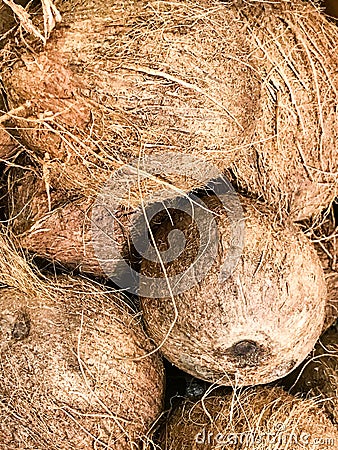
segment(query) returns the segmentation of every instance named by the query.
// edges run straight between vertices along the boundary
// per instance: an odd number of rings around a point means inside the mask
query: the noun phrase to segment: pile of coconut
[[[305,0],[226,0],[81,0],[0,0],[0,448],[35,450],[102,449],[121,450],[236,449],[240,450],[331,449],[338,447],[338,330],[338,30],[332,7]]]

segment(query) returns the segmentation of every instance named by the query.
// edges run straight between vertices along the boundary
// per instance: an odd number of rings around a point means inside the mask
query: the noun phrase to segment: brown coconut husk
[[[0,160],[7,161],[8,159],[12,157],[15,151],[16,144],[13,138],[5,128],[1,126],[1,122],[0,125]],[[1,112],[0,110],[0,114],[1,116]]]
[[[100,276],[105,275],[96,256],[92,243],[91,222],[91,210],[96,198],[73,197],[63,189],[57,190],[52,188],[44,177],[45,173],[39,171],[40,168],[33,164],[26,155],[17,159],[15,164],[7,169],[7,183],[9,187],[6,215],[9,229],[14,233],[22,248],[34,255],[48,260],[69,270],[74,270],[84,273]]]
[[[115,170],[134,159],[174,152],[201,157],[214,162],[221,170],[233,161],[241,145],[251,139],[260,95],[255,69],[251,67],[249,45],[238,10],[207,0],[163,2],[144,0],[137,2],[100,2],[88,0],[80,3],[67,1],[55,2],[62,16],[62,21],[43,48],[32,41],[29,47],[16,48],[2,74],[10,108],[16,108],[30,100],[31,106],[14,123],[37,161],[42,165],[47,152],[50,158],[50,185],[87,194],[97,192],[98,184],[108,179]],[[178,174],[164,173],[168,182],[185,191],[200,185]]]
[[[301,394],[309,398],[315,399],[318,404],[334,424],[338,426],[338,332],[337,323],[321,336],[314,349],[304,363],[287,377],[282,383],[284,387],[294,394]]]
[[[282,377],[303,361],[314,346],[323,328],[326,291],[323,271],[316,253],[312,245],[301,232],[292,226],[284,227],[274,223],[272,215],[259,210],[259,205],[250,200],[241,198],[245,220],[245,239],[240,258],[235,266],[228,258],[238,238],[231,233],[228,212],[235,207],[229,198],[227,213],[213,197],[205,196],[202,206],[191,208],[190,215],[171,209],[167,203],[168,213],[153,236],[160,256],[153,261],[144,259],[141,268],[144,286],[141,279],[140,294],[144,320],[149,334],[168,360],[186,372],[204,380],[226,385],[251,385],[267,383]],[[184,250],[172,261],[166,262],[162,257],[168,249],[178,249],[184,241]],[[201,235],[206,235],[210,242],[218,246],[213,256],[211,246],[203,244]],[[208,207],[210,216],[203,225],[201,216]],[[174,230],[184,233],[185,243],[181,234],[173,235]],[[214,219],[218,228],[215,232],[211,225]],[[208,257],[202,261],[201,252]],[[164,283],[169,280],[170,290]]]
[[[54,277],[41,281],[14,250],[14,246],[1,235],[0,255],[1,277],[1,320],[0,413],[0,447],[4,449],[32,448],[37,449],[82,449],[89,448],[122,450],[136,448],[162,410],[164,380],[163,365],[144,332],[138,319],[126,305],[121,294],[106,291],[97,285],[81,278]]]
[[[163,427],[160,436],[159,442],[161,450],[175,450],[179,448],[187,450],[197,450],[201,448],[208,450],[228,448],[243,450],[296,450],[306,448],[313,450],[318,448],[327,449],[335,448],[338,437],[338,433],[328,419],[323,415],[314,402],[301,400],[286,393],[279,388],[264,387],[226,394],[212,392],[197,402],[186,400],[174,410],[168,421]]]
[[[322,248],[317,247],[317,251],[319,255],[324,269],[325,277],[327,288],[327,295],[326,316],[323,331],[327,330],[338,318],[338,267],[336,266],[332,267],[332,260],[330,260],[330,256],[337,258],[338,254],[338,245],[336,241],[333,255],[328,255],[324,252]]]
[[[308,221],[304,222],[303,225],[305,234],[310,238],[313,243],[320,258],[324,271],[327,288],[327,294],[326,317],[324,325],[323,332],[327,330],[338,318],[338,241],[337,204],[335,202],[331,209],[320,217],[316,222]]]
[[[257,116],[256,130],[252,146],[244,148],[239,158],[231,167],[235,180],[241,188],[263,200],[282,215],[287,213],[294,221],[317,215],[330,205],[337,193],[338,168],[337,159],[338,125],[336,112],[338,83],[337,60],[338,28],[325,17],[313,2],[283,0],[271,2],[238,1],[243,23],[247,27],[251,45],[251,54],[261,78],[261,97],[262,113]]]
[[[0,90],[0,160],[8,160],[13,154],[15,147],[15,143],[13,138],[9,132],[3,124],[6,122],[7,117],[5,104],[1,89]],[[1,21],[1,9],[0,11],[0,23]],[[1,36],[1,30],[0,33]]]

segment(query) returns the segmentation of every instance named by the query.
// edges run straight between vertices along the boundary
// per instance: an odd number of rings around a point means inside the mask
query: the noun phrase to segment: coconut
[[[338,437],[337,432],[331,424],[312,401],[303,401],[286,393],[279,388],[272,388],[264,387],[226,394],[210,392],[208,396],[196,402],[187,399],[173,411],[168,421],[164,426],[160,435],[160,445],[162,450],[175,450],[179,448],[187,450],[226,448],[245,450],[280,450],[289,449],[296,450],[306,448],[313,450],[319,447],[327,450],[335,447]]]
[[[242,153],[231,168],[234,177],[241,189],[262,199],[282,215],[286,213],[294,220],[299,220],[316,215],[329,206],[337,194],[338,176],[337,154],[338,126],[336,107],[338,101],[337,92],[338,83],[337,56],[338,28],[325,17],[313,2],[280,0],[272,3],[263,1],[238,1],[242,18],[250,36],[252,59],[261,79],[261,98],[262,112],[258,115],[255,133],[251,148],[244,147]]]
[[[156,158],[167,153],[194,155],[214,162],[222,170],[234,160],[240,146],[252,138],[260,91],[255,69],[250,64],[249,45],[238,10],[207,0],[160,2],[153,0],[108,2],[87,0],[82,3],[66,1],[55,2],[62,15],[62,21],[43,49],[36,41],[15,50],[3,72],[3,81],[11,108],[17,108],[28,100],[32,103],[23,116],[14,120],[25,143],[34,153],[36,160],[43,164],[46,152],[50,160],[50,185],[82,193],[96,193],[99,183],[106,180],[118,168],[146,155]],[[173,175],[158,168],[158,174],[177,187],[187,190],[197,186],[198,182],[190,180],[180,173]],[[171,167],[176,168],[178,163],[172,160]]]
[[[90,448],[122,450],[136,448],[162,410],[164,379],[163,365],[144,332],[137,317],[128,307],[121,294],[106,291],[95,284],[80,278],[76,279],[67,276],[55,277],[41,281],[29,269],[26,262],[15,254],[1,236],[1,305],[0,322],[1,326],[0,343],[1,354],[0,381],[0,432],[2,448],[11,449],[25,448],[44,449],[79,449]]]
[[[248,385],[268,383],[285,375],[305,359],[314,346],[323,328],[326,290],[322,267],[311,242],[298,230],[291,225],[284,227],[274,223],[274,217],[266,212],[259,211],[260,205],[242,197],[243,216],[237,212],[238,206],[231,195],[223,205],[213,196],[202,197],[201,203],[190,204],[186,209],[166,204],[167,214],[153,234],[157,252],[142,261],[140,293],[144,320],[149,334],[168,360],[183,370],[201,379],[226,385]],[[242,244],[241,235],[245,216],[245,238]]]
[[[306,397],[315,399],[318,405],[336,426],[338,423],[338,352],[337,323],[321,336],[314,349],[303,364],[282,381],[282,385],[294,394],[301,394]]]
[[[10,188],[8,195],[6,214],[9,229],[14,233],[22,248],[39,257],[48,260],[69,270],[74,270],[98,276],[105,276],[96,256],[92,243],[92,235],[91,212],[95,199],[90,197],[71,198],[63,189],[56,190],[50,187],[39,170],[27,157],[28,156],[18,157],[15,164],[7,169],[7,184]]]

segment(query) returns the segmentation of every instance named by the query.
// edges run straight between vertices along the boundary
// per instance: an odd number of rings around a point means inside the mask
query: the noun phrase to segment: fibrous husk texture
[[[205,157],[224,170],[236,159],[230,170],[241,188],[264,199],[283,216],[287,212],[295,221],[316,214],[330,204],[337,190],[337,120],[336,115],[337,93],[337,56],[338,29],[310,2],[281,0],[273,3],[240,1],[227,4],[207,1],[185,2],[144,1],[140,2],[120,2],[100,3],[88,1],[79,5],[61,1],[57,4],[64,20],[44,48],[32,54],[31,47],[16,48],[14,54],[9,52],[3,78],[11,107],[18,107],[30,99],[31,105],[15,123],[37,160],[43,165],[47,152],[53,186],[60,184],[66,190],[91,192],[120,166],[144,155],[157,156],[169,151]],[[184,190],[200,185],[199,181],[175,174],[166,175],[169,182]],[[139,197],[136,189],[132,189],[132,197]]]
[[[96,2],[87,0],[83,2],[58,1],[57,5],[62,15],[62,21],[44,48],[28,47],[17,48],[3,71],[3,79],[10,107],[15,108],[29,100],[31,104],[14,123],[36,159],[43,165],[48,152],[51,185],[82,193],[96,192],[99,183],[106,180],[118,168],[146,155],[155,156],[168,152],[196,155],[214,161],[221,170],[233,161],[241,145],[251,139],[260,95],[259,81],[250,63],[250,49],[239,12],[220,3],[199,0],[166,2],[153,0]],[[183,175],[166,173],[161,175],[181,189],[189,189],[199,185],[199,181],[189,179]],[[205,178],[202,170],[197,178]],[[174,159],[171,167],[177,168]]]
[[[337,263],[338,253],[338,237],[337,233],[338,229],[337,224],[337,203],[334,203],[330,210],[320,216],[317,221],[305,221],[303,224],[305,234],[310,238],[313,243],[320,258],[324,271],[327,288],[327,294],[326,317],[324,325],[323,332],[329,328],[334,323],[338,317],[338,267]]]
[[[265,387],[237,392],[232,394],[212,393],[195,403],[189,400],[184,401],[172,414],[168,421],[164,426],[160,438],[160,449],[165,450],[197,450],[201,448],[208,450],[218,449],[255,450],[296,450],[306,448],[313,450],[319,447],[327,450],[335,447],[338,436],[337,432],[329,421],[312,401],[303,401],[284,392],[279,388],[269,388]]]
[[[337,179],[338,173],[337,158],[338,126],[337,115],[338,61],[337,56],[338,28],[326,19],[311,2],[282,0],[271,3],[244,1],[238,2],[245,25],[251,38],[251,56],[261,81],[261,100],[262,112],[257,118],[255,134],[251,148],[244,148],[242,153],[232,168],[237,183],[245,190],[257,195],[282,214],[286,212],[296,221],[319,213],[331,203],[337,192]]]
[[[121,294],[106,291],[89,281],[62,276],[41,280],[31,271],[24,260],[13,251],[13,246],[2,235],[0,250],[1,283],[0,340],[1,361],[0,370],[0,449],[84,449],[89,448],[123,450],[135,448],[161,412],[163,392],[163,368],[160,358],[155,354],[147,356],[153,349],[137,318],[127,307]]]
[[[337,324],[335,324],[321,336],[314,349],[304,363],[287,377],[282,383],[292,394],[300,393],[304,396],[315,399],[318,404],[335,425],[338,426],[338,341]]]
[[[178,367],[199,378],[225,385],[247,385],[268,383],[284,376],[302,361],[314,347],[323,327],[326,290],[323,272],[317,255],[312,245],[299,230],[292,226],[284,227],[273,223],[273,216],[259,209],[260,205],[241,197],[245,225],[245,238],[241,254],[236,264],[229,257],[234,245],[240,245],[232,227],[241,227],[241,219],[234,221],[230,211],[237,207],[230,198],[225,209],[212,197],[205,196],[200,206],[192,205],[187,213],[173,209],[167,204],[167,214],[154,234],[159,256],[153,260],[143,259],[141,269],[144,284],[139,287],[144,318],[148,332],[166,357]],[[179,249],[184,240],[184,248],[178,257],[166,260],[166,252]],[[166,279],[171,286],[172,291],[164,288]],[[216,255],[210,242],[216,245]],[[208,208],[210,217],[203,215]],[[212,228],[215,220],[217,229]]]
[[[61,265],[68,270],[77,270],[81,272],[102,276],[103,272],[96,256],[92,245],[91,220],[91,210],[96,198],[84,197],[75,198],[66,196],[62,190],[53,189],[45,178],[43,169],[35,164],[25,155],[21,155],[13,166],[7,169],[7,185],[9,189],[7,199],[6,217],[8,222],[8,226],[20,242],[20,246],[32,254],[52,261]],[[125,241],[121,237],[121,242]]]
[[[4,161],[8,162],[14,150],[15,146],[15,142],[13,138],[9,132],[3,124],[6,118],[5,110],[6,110],[4,99],[0,88],[0,162]],[[1,11],[0,13],[0,22],[1,20]],[[1,36],[1,30],[0,33]]]
[[[5,161],[7,162],[12,155],[15,148],[15,141],[5,128],[0,125],[0,162]],[[1,110],[0,112],[0,117],[1,115]]]

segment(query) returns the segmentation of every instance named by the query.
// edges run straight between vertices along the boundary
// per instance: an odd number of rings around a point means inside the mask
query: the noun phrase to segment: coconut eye
[[[247,340],[245,340],[237,343],[233,345],[232,350],[234,356],[243,357],[250,357],[256,354],[260,351],[260,347],[259,346],[256,342]]]
[[[238,367],[253,367],[259,364],[263,359],[266,352],[261,345],[254,341],[248,340],[244,340],[236,343],[228,349],[227,353],[233,361]]]

